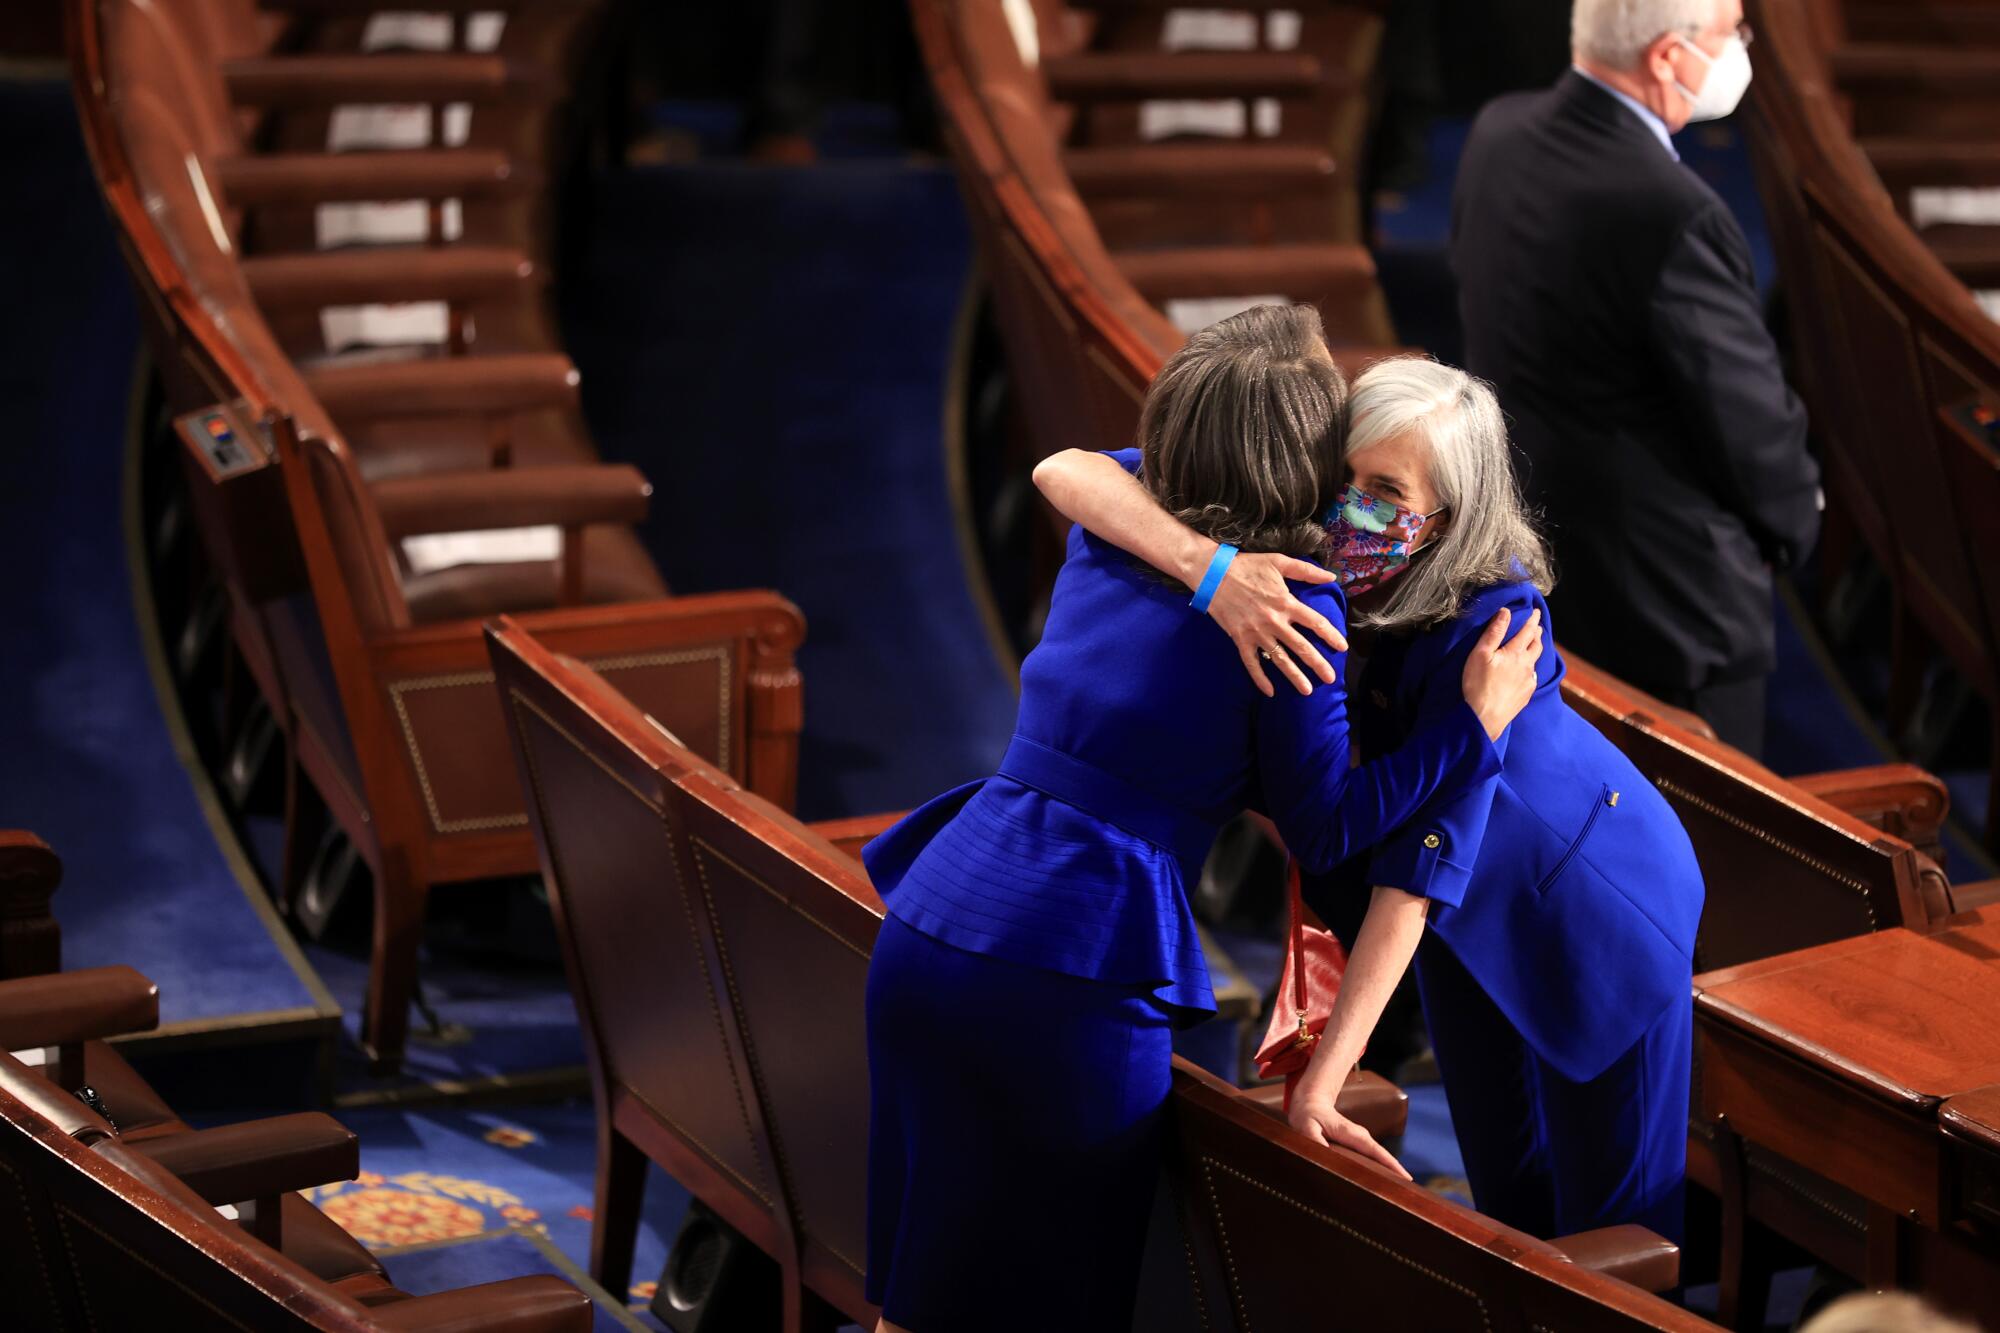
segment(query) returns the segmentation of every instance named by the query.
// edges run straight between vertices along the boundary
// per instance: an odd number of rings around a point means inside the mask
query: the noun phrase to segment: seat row
[[[1318,304],[1337,358],[1351,368],[1393,350],[1394,336],[1372,260],[1362,244],[1361,176],[1380,16],[1359,5],[1298,5],[1298,43],[1242,51],[1166,50],[1161,11],[1036,3],[1032,23],[1008,17],[1026,8],[957,0],[913,0],[910,8],[944,133],[968,208],[1005,357],[1013,416],[1001,471],[1022,476],[1044,455],[1069,447],[1101,449],[1133,440],[1145,385],[1185,336],[1166,311],[1176,300],[1203,302],[1191,323],[1209,323],[1220,301],[1238,304],[1286,298]],[[1278,107],[1283,118],[1277,134],[1239,139],[1179,133],[1149,138],[1140,116],[1147,106],[1186,97]],[[1035,548],[1032,584],[1044,596],[1060,559],[1060,524],[1050,510]],[[1261,6],[1239,6],[1253,34],[1272,31]]]
[[[1749,140],[1789,306],[1793,369],[1824,454],[1829,506],[1824,544],[1831,576],[1863,545],[1888,573],[1893,603],[1889,718],[1892,734],[1906,735],[1921,698],[1927,667],[1940,657],[1987,701],[1994,723],[1986,841],[2000,848],[2000,572],[2000,432],[2000,331],[1942,257],[1909,223],[1911,182],[1962,184],[1978,179],[1970,167],[1951,177],[1897,135],[1936,123],[1946,149],[1969,164],[1994,150],[1990,77],[1976,90],[1951,73],[1969,60],[2000,71],[2000,45],[1958,5],[1854,6],[1854,33],[1953,31],[1953,23],[1971,22],[1965,46],[1901,45],[1892,63],[1880,43],[1824,39],[1840,6],[1806,0],[1758,0]]]
[[[591,1327],[591,1303],[569,1283],[553,1277],[528,1277],[417,1297],[394,1286],[377,1258],[297,1191],[354,1178],[360,1166],[356,1137],[323,1113],[305,1113],[196,1130],[179,1117],[107,1039],[154,1028],[158,1019],[158,993],[149,980],[125,966],[59,972],[59,934],[47,909],[62,869],[53,852],[30,833],[0,830],[0,910],[11,927],[0,949],[0,1189],[0,1244],[19,1261],[5,1298],[6,1326],[41,1333],[90,1328],[449,1329],[475,1333],[562,1333]]]
[[[592,1275],[615,1290],[627,1279],[646,1160],[653,1160],[780,1265],[788,1330],[876,1319],[865,1299],[868,1086],[863,999],[870,952],[884,911],[854,851],[887,818],[809,829],[690,751],[654,716],[591,668],[551,649],[524,625],[503,618],[487,630],[574,992],[586,1033],[599,1118],[598,1184],[592,1243]],[[1246,1092],[1176,1059],[1172,1108],[1177,1138],[1149,1258],[1141,1325],[1150,1329],[1309,1328],[1337,1307],[1357,1327],[1460,1329],[1710,1327],[1649,1294],[1676,1284],[1675,1248],[1640,1228],[1625,1227],[1547,1242],[1512,1231],[1347,1153],[1306,1142],[1282,1121],[1279,1086]],[[1383,1134],[1401,1133],[1401,1099],[1374,1077],[1357,1074],[1342,1094],[1342,1109]]]
[[[506,23],[495,51],[358,51],[369,6],[289,4],[262,12],[244,0],[80,0],[70,8],[75,86],[87,144],[136,286],[154,364],[178,433],[159,444],[182,455],[203,556],[235,648],[278,728],[286,773],[286,834],[280,898],[296,896],[328,822],[348,838],[377,887],[364,1041],[380,1069],[402,1054],[428,887],[535,870],[534,855],[476,625],[480,615],[523,613],[555,644],[598,663],[709,756],[782,804],[793,795],[801,688],[792,657],[804,631],[797,608],[769,591],[674,597],[636,534],[651,487],[633,468],[601,462],[581,426],[577,372],[546,334],[544,193],[557,110],[596,7],[582,2],[481,5]],[[469,105],[472,130],[456,145],[330,151],[326,126],[344,111],[405,98],[438,111]],[[356,304],[427,302],[447,308],[442,340],[333,348],[322,316]],[[428,220],[415,240],[315,248],[306,219],[334,204],[418,199]],[[416,538],[500,532],[541,545],[496,561],[418,561]],[[444,204],[457,204],[455,228],[441,225]]]
[[[1893,765],[1787,780],[1717,741],[1705,724],[1574,661],[1566,685],[1570,703],[1595,721],[1672,800],[1695,842],[1710,894],[1695,958],[1697,969],[1723,968],[1834,940],[1906,925],[1926,930],[1992,897],[1995,885],[1951,885],[1940,866],[1939,832],[1949,805],[1940,782],[1910,765]],[[991,273],[1010,374],[1027,386],[1037,448],[1102,448],[1107,440],[1129,439],[1146,382],[1179,337],[1124,278],[1120,264],[1093,238],[1081,200],[1063,190],[1060,168],[1033,127],[1049,119],[998,35],[965,32],[980,20],[970,7],[917,3],[919,31]],[[1866,1210],[1803,1164],[1751,1153],[1703,1108],[1698,1069],[1690,1121],[1690,1177],[1725,1205],[1721,1274],[1730,1311],[1744,1306],[1769,1249],[1751,1244],[1750,1221],[1775,1229],[1858,1279],[1865,1273]],[[1840,417],[1815,403],[1815,418],[1840,425],[1871,420],[1862,404]],[[1934,537],[1940,526],[1904,510],[1913,542]],[[1829,321],[1816,320],[1801,306],[1803,336],[1830,336]],[[1784,100],[1759,69],[1759,103]],[[1930,514],[1951,513],[1952,497],[1942,497]],[[1842,386],[1868,384],[1867,376],[1848,373]]]
[[[2000,106],[1993,89],[2000,74],[2000,17],[1991,6],[1957,0],[1923,0],[1888,5],[1875,0],[1811,0],[1801,15],[1775,12],[1770,19],[1816,49],[1844,123],[1902,215],[1947,268],[1974,290],[2000,288],[2000,215],[1970,192],[2000,187],[2000,142],[1992,132]]]

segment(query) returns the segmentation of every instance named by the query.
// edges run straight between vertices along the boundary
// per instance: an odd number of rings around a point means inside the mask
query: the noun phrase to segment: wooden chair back
[[[869,1327],[877,1315],[863,1298],[868,1096],[862,996],[881,906],[859,862],[691,752],[673,735],[580,662],[558,656],[504,618],[488,631],[571,977],[590,1042],[600,1113],[748,1236],[779,1258],[787,1273]]]
[[[1206,1328],[1239,1330],[1337,1326],[1493,1333],[1542,1327],[1582,1330],[1711,1330],[1709,1322],[1634,1287],[1574,1266],[1551,1246],[1477,1214],[1352,1154],[1308,1142],[1206,1071],[1176,1059],[1173,1102],[1182,1206]]]
[[[510,621],[488,628],[487,637],[572,990],[582,1022],[600,1117],[614,1121],[702,1200],[767,1250],[778,1250],[779,1177],[768,1154],[749,1071],[726,1026],[701,884],[688,873],[668,795],[682,776],[706,765],[660,730],[660,724],[583,664],[553,653]]]
[[[1950,913],[1941,885],[1926,877],[1916,848],[1823,801],[1720,741],[1695,734],[1647,710],[1622,690],[1587,673],[1569,673],[1565,698],[1603,731],[1672,804],[1687,830],[1701,865],[1708,892],[1693,963],[1698,972],[1901,924],[1919,926]]]
[[[212,1207],[104,1130],[49,1118],[58,1108],[24,1101],[16,1089],[0,1086],[0,1195],[9,1196],[0,1211],[0,1243],[28,1261],[9,1293],[10,1314],[29,1330],[177,1328],[362,1331],[381,1328],[363,1308],[240,1229],[224,1225]]]

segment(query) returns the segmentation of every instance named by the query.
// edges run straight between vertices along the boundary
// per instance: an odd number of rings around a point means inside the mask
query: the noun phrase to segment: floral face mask
[[[1342,589],[1351,594],[1363,592],[1382,583],[1407,568],[1413,545],[1426,522],[1443,508],[1424,514],[1375,498],[1350,483],[1329,517],[1327,553]]]

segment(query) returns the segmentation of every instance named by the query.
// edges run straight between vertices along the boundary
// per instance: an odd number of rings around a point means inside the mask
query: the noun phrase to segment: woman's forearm
[[[1193,588],[1197,587],[1218,545],[1171,517],[1119,462],[1102,454],[1071,449],[1050,456],[1037,465],[1032,476],[1036,485],[1058,511],[1090,532]]]
[[[1396,888],[1376,887],[1345,971],[1328,1024],[1301,1080],[1301,1093],[1330,1080],[1327,1093],[1336,1093],[1352,1070],[1422,938],[1429,899]]]

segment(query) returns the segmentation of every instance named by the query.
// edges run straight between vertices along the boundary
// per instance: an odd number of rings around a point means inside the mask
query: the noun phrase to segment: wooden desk
[[[1744,1143],[1775,1153],[1861,1196],[1868,1209],[1865,1283],[1925,1290],[1990,1317],[2000,1313],[2000,907],[1950,917],[1932,934],[1897,927],[1697,976],[1696,1011],[1702,1066],[1702,1110],[1722,1124],[1724,1323],[1756,1316],[1737,1308],[1747,1222],[1741,1163]]]

